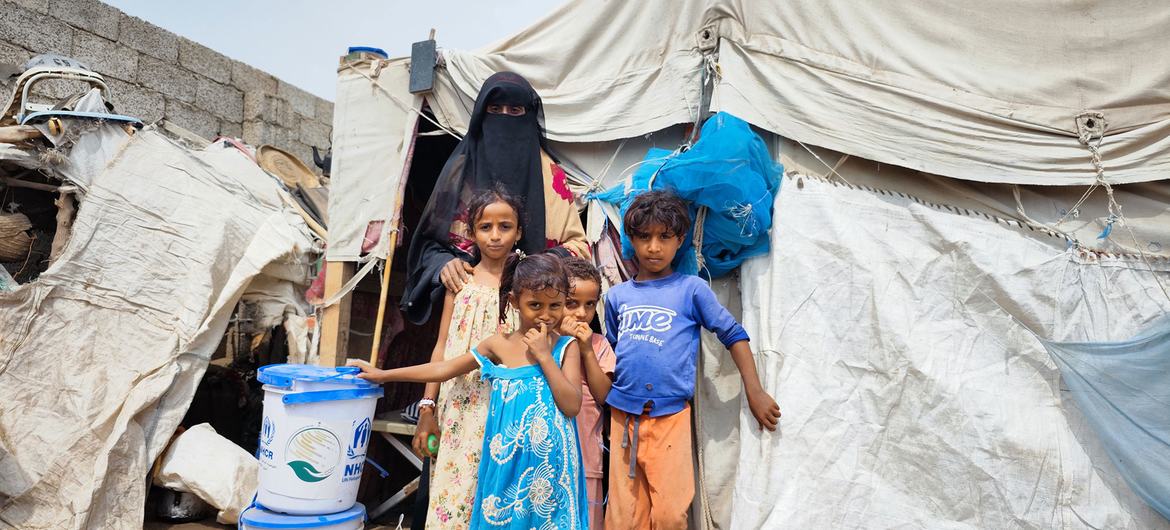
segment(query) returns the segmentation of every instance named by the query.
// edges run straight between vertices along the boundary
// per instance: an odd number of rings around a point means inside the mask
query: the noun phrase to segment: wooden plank
[[[349,336],[351,308],[351,295],[347,294],[335,304],[324,309],[322,317],[322,334],[319,346],[319,357],[318,364],[322,366],[340,366],[346,362]],[[326,265],[326,273],[324,291],[324,298],[328,299],[340,291],[342,287],[354,274],[354,266],[353,262],[333,261],[328,261]]]
[[[408,436],[413,436],[416,429],[416,425],[398,421],[391,421],[380,419],[375,419],[372,424],[372,430],[375,432],[385,433]]]

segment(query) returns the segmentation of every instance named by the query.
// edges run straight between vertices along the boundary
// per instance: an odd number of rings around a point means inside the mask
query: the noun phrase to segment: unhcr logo
[[[363,456],[371,434],[371,420],[367,418],[358,425],[354,432],[352,442],[347,450],[347,457],[351,459]]]
[[[274,422],[269,417],[265,416],[262,423],[260,438],[260,443],[265,446],[270,445],[274,439],[276,430]]]

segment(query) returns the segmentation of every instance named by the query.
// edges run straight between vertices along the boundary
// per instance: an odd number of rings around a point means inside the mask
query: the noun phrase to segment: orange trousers
[[[648,529],[657,530],[685,530],[695,490],[690,405],[670,416],[652,418],[645,414],[636,417],[611,407],[610,456],[610,486],[606,517],[606,530]]]

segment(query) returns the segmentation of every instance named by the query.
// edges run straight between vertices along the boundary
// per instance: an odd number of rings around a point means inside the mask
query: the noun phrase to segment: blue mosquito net
[[[678,153],[656,148],[649,150],[642,163],[629,180],[590,197],[617,205],[622,217],[637,195],[648,190],[670,190],[689,203],[691,218],[695,222],[701,206],[708,207],[702,226],[701,264],[694,250],[694,226],[687,235],[674,263],[675,271],[697,275],[701,271],[710,278],[718,278],[734,270],[744,259],[769,252],[768,232],[772,224],[772,204],[779,187],[783,167],[772,159],[763,140],[751,129],[748,123],[730,114],[720,112],[707,120],[701,130],[700,139],[687,151]],[[622,245],[624,257],[633,258],[633,250],[623,229]]]
[[[1075,402],[1097,434],[1108,454],[1126,482],[1147,503],[1165,517],[1170,518],[1170,381],[1170,317],[1163,317],[1138,337],[1123,342],[1064,343],[1041,341],[1057,364]]]

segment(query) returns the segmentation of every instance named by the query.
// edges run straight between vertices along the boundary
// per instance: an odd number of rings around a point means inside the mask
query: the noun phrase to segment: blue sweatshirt
[[[713,332],[726,347],[749,338],[745,330],[718,301],[710,287],[699,277],[675,273],[664,278],[647,281],[629,281],[613,287],[605,295],[606,336],[616,353],[614,382],[606,400],[609,405],[628,414],[640,415],[648,403],[650,417],[666,416],[684,410],[687,401],[693,397],[701,326]]]

